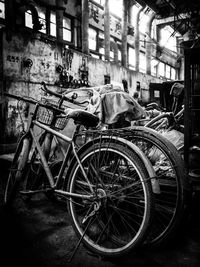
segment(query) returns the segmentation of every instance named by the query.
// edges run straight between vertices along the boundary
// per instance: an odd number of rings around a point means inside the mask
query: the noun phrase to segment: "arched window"
[[[174,30],[168,25],[166,26],[162,29],[161,30],[161,34],[160,45],[169,49],[176,52],[177,50],[177,39],[176,37],[180,35],[174,34]]]
[[[6,1],[2,0],[0,2],[0,18],[5,19],[5,2]]]

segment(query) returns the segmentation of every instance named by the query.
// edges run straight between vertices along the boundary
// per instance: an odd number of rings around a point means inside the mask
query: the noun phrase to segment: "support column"
[[[82,2],[78,1],[76,3],[76,20],[74,22],[75,31],[74,34],[75,35],[74,38],[75,47],[76,47],[80,50],[81,50],[82,44],[82,38],[81,34],[82,36],[81,27],[81,21],[82,17],[81,19],[82,14],[81,3]]]
[[[110,61],[110,15],[109,4],[109,0],[105,0],[104,13],[104,32],[105,48],[105,60]]]
[[[127,67],[127,35],[128,19],[128,2],[127,0],[123,0],[123,7],[122,24],[122,65],[123,67]]]
[[[63,39],[63,15],[64,11],[63,4],[63,0],[56,0],[56,8],[57,6],[56,13],[56,21],[57,25],[56,29],[57,39],[58,41],[62,41]]]
[[[152,41],[151,36],[152,24],[155,17],[155,14],[151,15],[147,24],[147,29],[146,34],[147,32],[146,43],[146,74],[152,75],[151,74],[151,62],[152,46]]]
[[[118,51],[118,46],[116,42],[113,42],[112,47],[113,45],[114,53],[114,62],[117,63],[118,63],[119,58],[118,57],[118,53],[119,49]]]
[[[135,31],[135,67],[136,71],[139,71],[139,61],[140,45],[140,40],[139,25],[140,15],[142,11],[143,11],[145,7],[141,7],[138,11],[138,13],[136,15]]]
[[[89,54],[89,36],[88,32],[89,26],[89,6],[88,2],[90,2],[87,0],[82,0],[82,52],[86,54]]]

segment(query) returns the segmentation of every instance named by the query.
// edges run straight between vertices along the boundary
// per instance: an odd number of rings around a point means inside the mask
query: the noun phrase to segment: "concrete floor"
[[[198,215],[200,200],[200,194],[196,193],[193,198],[189,217],[186,221],[184,227],[174,240],[169,242],[166,246],[155,249],[147,250],[146,248],[142,248],[121,259],[109,261],[99,258],[91,254],[81,245],[72,261],[68,262],[71,254],[76,244],[77,239],[71,226],[67,212],[66,207],[57,203],[52,203],[44,196],[37,198],[27,206],[23,205],[19,206],[16,212],[7,214],[1,211],[0,220],[0,267],[11,267],[15,266],[24,267],[42,267],[87,266],[103,267],[132,266],[136,267],[143,266],[164,266],[169,267],[173,266],[196,267],[200,267],[200,219]],[[5,178],[7,174],[7,165],[1,161],[1,180]]]

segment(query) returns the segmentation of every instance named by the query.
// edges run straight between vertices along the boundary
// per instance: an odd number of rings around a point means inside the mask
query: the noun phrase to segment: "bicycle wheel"
[[[93,252],[106,257],[116,257],[128,252],[132,249],[137,247],[146,237],[152,216],[153,210],[153,197],[150,179],[148,179],[148,174],[143,162],[133,150],[119,143],[98,141],[98,142],[86,147],[85,151],[80,156],[80,160],[91,186],[90,188],[83,175],[80,165],[74,160],[72,161],[67,190],[68,192],[83,195],[91,196],[91,188],[93,192],[90,199],[79,198],[79,199],[71,197],[68,202],[68,209],[72,222],[73,227],[79,238],[82,238],[82,242]]]
[[[130,130],[123,130],[119,135],[131,141],[140,148],[149,159],[155,171],[158,182],[159,180],[160,190],[160,194],[155,194],[155,212],[151,230],[145,243],[151,246],[155,246],[166,243],[170,239],[172,238],[179,228],[184,219],[189,204],[190,194],[190,186],[188,182],[184,168],[184,163],[182,157],[173,144],[156,131],[142,127],[134,127]]]
[[[12,162],[7,182],[4,195],[4,203],[7,207],[8,206],[12,203],[15,198],[20,186],[21,182],[23,179],[25,174],[26,164],[28,159],[29,149],[30,142],[28,138],[22,138],[19,143]]]

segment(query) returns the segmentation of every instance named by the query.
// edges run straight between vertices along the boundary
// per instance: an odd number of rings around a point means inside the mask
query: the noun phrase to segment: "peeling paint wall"
[[[72,83],[69,85],[72,86],[73,81],[86,80],[90,86],[95,86],[104,84],[105,76],[110,76],[111,82],[121,83],[124,78],[128,83],[128,89],[130,94],[132,95],[136,89],[137,83],[139,80],[141,89],[145,89],[146,94],[142,96],[145,97],[144,101],[148,101],[148,90],[150,82],[161,82],[161,80],[157,78],[123,68],[115,64],[90,57],[76,51],[64,49],[61,45],[56,45],[46,40],[41,40],[36,38],[30,39],[24,35],[15,34],[9,42],[3,36],[3,68],[4,90],[11,93],[29,96],[39,99],[41,96],[40,83],[43,81],[47,82],[52,89],[57,90],[58,88],[57,84],[67,85],[70,77]],[[17,102],[9,99],[8,106],[4,142],[12,142],[19,133],[19,114],[15,107]]]

